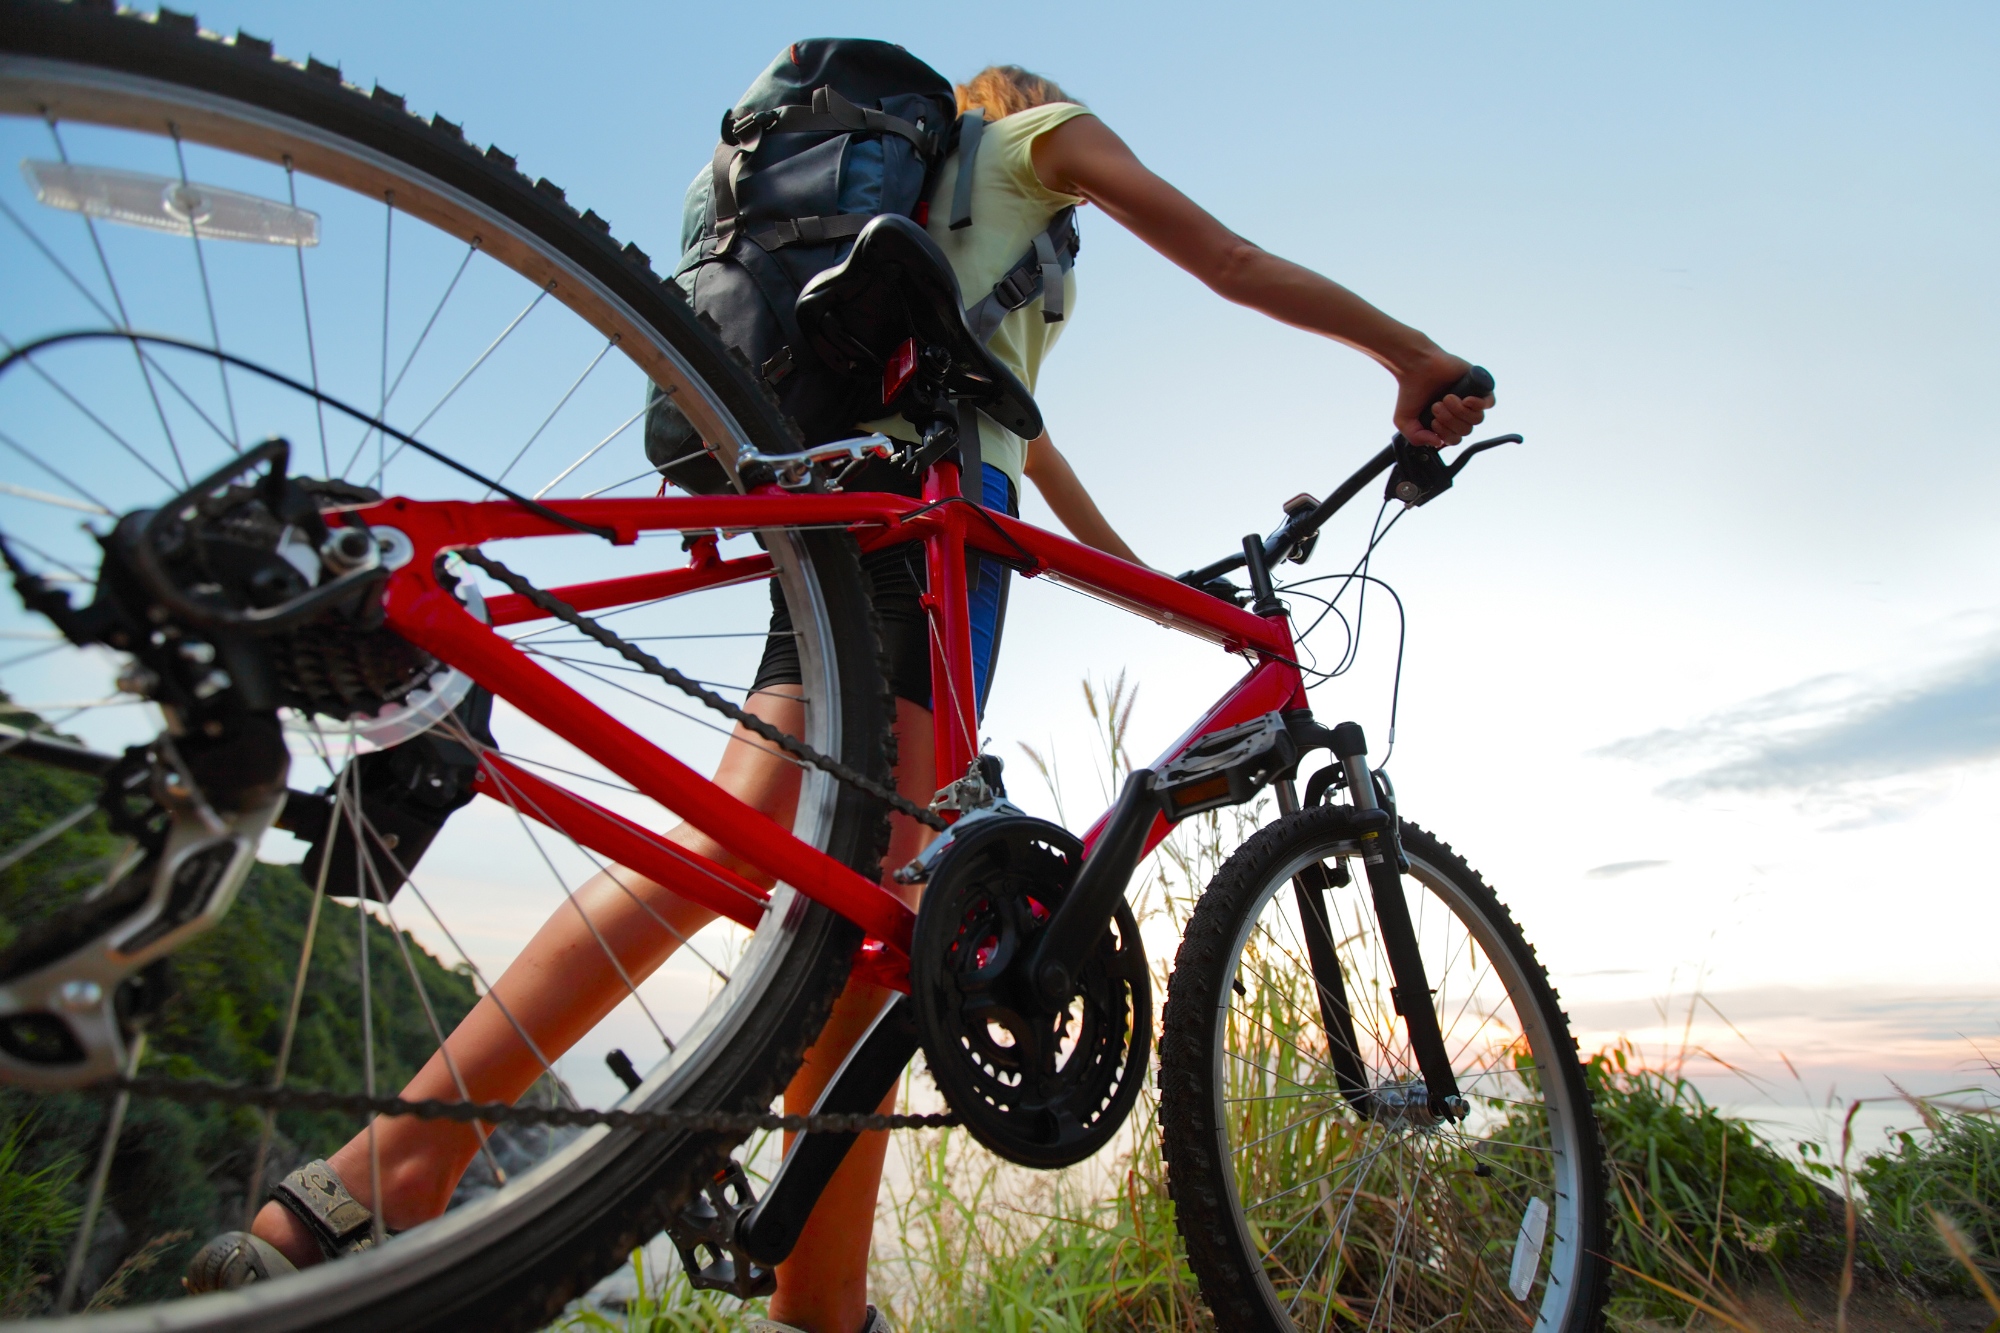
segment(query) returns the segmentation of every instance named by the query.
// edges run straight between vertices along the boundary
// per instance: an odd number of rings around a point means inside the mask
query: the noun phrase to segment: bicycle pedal
[[[757,1203],[754,1191],[741,1165],[733,1159],[704,1184],[699,1194],[669,1225],[666,1232],[677,1248],[690,1283],[695,1289],[722,1291],[744,1299],[772,1294],[776,1286],[774,1270],[753,1260],[735,1241],[737,1228]]]
[[[1298,749],[1280,713],[1274,711],[1251,721],[1206,736],[1156,772],[1154,788],[1168,819],[1177,821],[1200,812],[1248,801],[1259,789],[1298,760]]]

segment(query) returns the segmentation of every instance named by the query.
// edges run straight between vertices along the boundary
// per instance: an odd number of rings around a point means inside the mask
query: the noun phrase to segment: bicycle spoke
[[[114,515],[108,508],[93,502],[73,500],[6,482],[0,482],[0,493],[50,506],[78,512],[109,517]]]
[[[311,386],[317,396],[321,391],[315,337],[307,281],[303,245],[293,245],[296,264],[301,307],[308,357]],[[326,429],[324,404],[316,396],[314,402],[323,472],[331,474],[331,466]],[[292,157],[288,153],[283,160],[289,201],[294,210],[298,208],[295,170]]]
[[[56,1313],[68,1313],[74,1305],[108,1183],[116,1148],[130,1100],[129,1092],[121,1090],[114,1097],[108,1111],[97,1159],[55,1306]],[[133,1038],[125,1071],[127,1079],[136,1075],[146,1045],[146,1034],[142,1029]]]
[[[99,809],[97,802],[93,800],[74,809],[60,819],[41,830],[0,857],[0,873],[4,872],[82,822]]]
[[[463,386],[526,319],[554,287],[552,281],[541,289],[461,375],[427,413],[405,434],[416,437],[450,401]],[[388,452],[378,465],[375,476],[378,485],[388,463],[395,461],[406,446],[399,441],[396,449]],[[355,459],[351,459],[342,476],[352,469]]]
[[[337,814],[345,816],[356,853],[355,901],[358,932],[358,965],[361,993],[364,1093],[371,1098],[377,1094],[372,1003],[372,980],[368,942],[369,913],[366,908],[370,895],[364,869],[368,861],[361,825],[359,770],[351,767],[348,771],[355,775],[337,809]],[[366,1125],[371,1205],[371,1233],[375,1246],[383,1243],[380,1143],[377,1128],[378,1117],[369,1116]]]
[[[155,467],[149,459],[45,370],[34,358],[27,359],[28,368],[112,439],[134,460],[170,488],[179,489],[172,479]],[[43,459],[10,438],[2,437],[8,446],[39,467],[62,480],[79,494],[91,499],[89,492],[70,480]],[[1,338],[0,345],[11,353],[16,345]]]
[[[184,485],[191,479],[156,389],[145,357],[136,341],[131,346],[159,422]],[[81,216],[118,314],[117,328],[130,331],[132,324],[93,220],[87,212]],[[60,159],[66,165],[72,165],[54,117],[49,117],[46,122]]]
[[[201,242],[199,221],[194,210],[190,208],[188,222],[211,335],[211,344],[218,353],[222,348],[209,274]],[[228,440],[235,452],[241,453],[241,438],[226,363],[218,360],[217,365],[230,427]],[[183,189],[190,189],[183,147],[178,128],[170,122],[169,129],[174,146],[177,166]]]
[[[618,340],[615,336],[607,341],[509,462],[507,466],[495,478],[495,483],[504,483],[508,476],[596,368],[617,345]],[[489,498],[495,493],[490,486],[485,495]]]
[[[387,404],[393,401],[405,377],[422,349],[474,256],[479,252],[480,242],[476,237],[469,245],[456,271],[401,365],[395,378],[388,382],[386,392],[382,394],[381,411],[378,418],[386,411]],[[357,448],[357,454],[373,436],[377,428],[372,424],[365,427]],[[385,321],[384,346],[387,338]]]
[[[410,953],[407,939],[395,920],[389,900],[390,896],[383,888],[371,856],[365,857],[380,897],[379,903],[437,1047],[461,1101],[470,1102],[474,1099],[450,1049],[426,987]],[[489,1145],[489,1132],[483,1123],[475,1121],[473,1127],[482,1154],[497,1183],[506,1184],[507,1175],[493,1155]],[[371,845],[382,846],[383,840],[373,826],[363,818]]]
[[[673,1044],[645,1001],[621,960],[602,935],[535,833],[531,819],[509,787],[499,783],[504,802],[513,813],[520,828],[562,891],[566,901],[583,924],[619,979],[627,994],[638,1006],[645,1019],[671,1051]]]
[[[311,966],[314,945],[326,897],[326,883],[332,860],[331,855],[321,855],[290,999],[270,1082],[273,1091],[284,1087]],[[275,1123],[275,1112],[267,1110],[261,1118],[262,1124],[251,1173],[246,1183],[244,1229],[248,1230],[260,1208],[264,1174]],[[344,773],[335,783],[346,780]]]
[[[649,465],[647,469],[623,480],[585,493],[581,498],[585,499],[596,498],[621,488],[658,475],[657,469]]]
[[[634,890],[591,850],[570,838],[571,845],[609,878],[635,904],[724,982],[729,982],[729,974],[694,947],[691,939],[675,927],[656,909]],[[703,866],[700,861],[667,839],[647,832],[643,835],[650,846],[667,853],[691,870],[701,874],[720,888],[741,895],[742,889]],[[538,804],[521,796],[503,774],[486,765],[485,770],[496,784],[508,792],[510,803],[517,799],[526,801],[530,813],[543,822],[550,822],[548,815]],[[450,718],[447,726],[459,743],[481,755],[500,753],[503,758],[512,758],[482,745],[454,718]],[[762,900],[754,900],[761,908]]]
[[[533,499],[540,500],[546,497],[548,493],[596,455],[642,417],[649,407],[642,407],[532,495]]]

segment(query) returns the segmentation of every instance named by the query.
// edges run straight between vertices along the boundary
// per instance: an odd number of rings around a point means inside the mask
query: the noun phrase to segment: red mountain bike
[[[993,1152],[1036,1167],[1081,1162],[1117,1134],[1142,1086],[1153,1028],[1149,969],[1124,890],[1137,864],[1181,819],[1274,790],[1281,815],[1228,860],[1189,922],[1162,1017],[1160,1103],[1178,1218],[1205,1296],[1227,1328],[1593,1327],[1604,1295],[1601,1151],[1565,1017],[1537,959],[1495,896],[1450,848],[1403,818],[1356,725],[1316,722],[1274,567],[1310,554],[1320,526],[1383,472],[1404,504],[1427,502],[1463,467],[1397,440],[1320,503],[1295,506],[1273,534],[1178,580],[1107,557],[962,496],[955,449],[965,411],[1038,430],[1034,402],[964,329],[949,272],[917,228],[881,219],[799,301],[801,329],[876,373],[922,442],[871,437],[800,451],[756,382],[604,222],[389,95],[175,18],[12,0],[0,7],[0,127],[30,163],[5,205],[19,287],[0,370],[6,557],[25,611],[9,614],[7,763],[71,783],[21,788],[47,808],[0,857],[0,1080],[19,1091],[119,1085],[86,1213],[113,1208],[137,1240],[171,1210],[118,1174],[126,1093],[263,1110],[190,1136],[216,1223],[326,1126],[306,1111],[413,1110],[374,1095],[428,1057],[470,995],[409,945],[456,953],[478,984],[507,959],[506,922],[534,920],[600,869],[625,866],[721,914],[583,1044],[647,1040],[658,1054],[591,1107],[574,1065],[544,1061],[555,1106],[478,1111],[493,1128],[461,1207],[376,1249],[264,1286],[147,1309],[146,1328],[534,1327],[663,1228],[697,1284],[753,1294],[790,1247],[858,1127],[919,1049],[953,1113]],[[1067,585],[1245,658],[1248,672],[1080,836],[1014,808],[976,736],[967,553]],[[920,542],[928,576],[938,798],[915,806],[890,787],[889,708],[862,555]],[[728,1155],[768,1112],[853,972],[897,991],[759,1197]],[[736,484],[721,496],[648,496],[658,476],[608,448],[667,393]],[[732,721],[799,766],[800,798],[787,826],[701,776]],[[782,735],[741,707],[775,586],[800,648],[804,735]],[[259,993],[215,951],[237,900],[299,909],[257,917],[299,957]],[[925,886],[915,913],[878,881],[881,840],[892,807],[943,833],[898,879]],[[274,826],[323,849],[310,894],[255,861]],[[773,892],[658,835],[670,811],[779,884]],[[921,498],[840,489],[857,465],[892,463],[921,478]],[[241,1049],[216,1055],[200,1024],[264,996]],[[327,1015],[327,938],[351,931],[349,1010]],[[339,1027],[355,1041],[343,1065],[300,1036]],[[529,457],[555,476],[533,492],[513,478]],[[208,957],[167,985],[163,959]]]

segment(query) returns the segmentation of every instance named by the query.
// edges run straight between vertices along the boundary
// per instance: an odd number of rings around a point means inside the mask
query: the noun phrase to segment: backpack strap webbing
[[[743,144],[753,151],[762,133],[857,133],[892,134],[910,141],[926,158],[934,154],[941,141],[939,135],[910,122],[877,109],[859,107],[830,86],[814,88],[812,106],[791,105],[746,115],[733,121],[725,119],[723,140]]]
[[[797,244],[815,244],[857,236],[876,215],[864,213],[817,216],[782,220],[758,228],[746,235],[766,252]]]
[[[958,121],[958,164],[949,227],[952,231],[971,226],[971,195],[974,166],[986,121],[983,107],[971,107]]]
[[[960,467],[961,495],[977,507],[983,505],[984,484],[981,439],[980,412],[971,402],[961,400],[957,405],[958,427],[958,451]]]
[[[716,242],[716,253],[727,253],[734,238],[737,214],[736,182],[746,151],[726,141],[719,142],[712,159],[711,170],[711,196]]]
[[[965,311],[965,319],[973,334],[983,342],[989,340],[1009,313],[1024,307],[1040,295],[1043,299],[1043,318],[1047,324],[1064,320],[1062,275],[1072,268],[1080,243],[1073,207],[1058,212],[1045,231],[1037,234],[1030,249],[995,285],[990,293]]]

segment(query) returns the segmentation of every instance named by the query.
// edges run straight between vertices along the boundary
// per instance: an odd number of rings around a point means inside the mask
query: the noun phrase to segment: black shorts
[[[913,541],[863,556],[861,563],[880,622],[888,679],[896,696],[931,708],[931,648],[929,618],[920,601],[927,586],[925,547]],[[1010,570],[1005,564],[968,551],[967,577],[978,709],[983,713],[1004,625]],[[777,581],[771,581],[772,612],[766,648],[752,687],[754,691],[802,683],[799,653],[790,616]],[[870,463],[850,489],[885,492],[916,498],[920,483],[901,468],[884,463]],[[985,466],[985,496],[988,506],[1013,515],[1019,511],[1012,481],[996,467]]]

